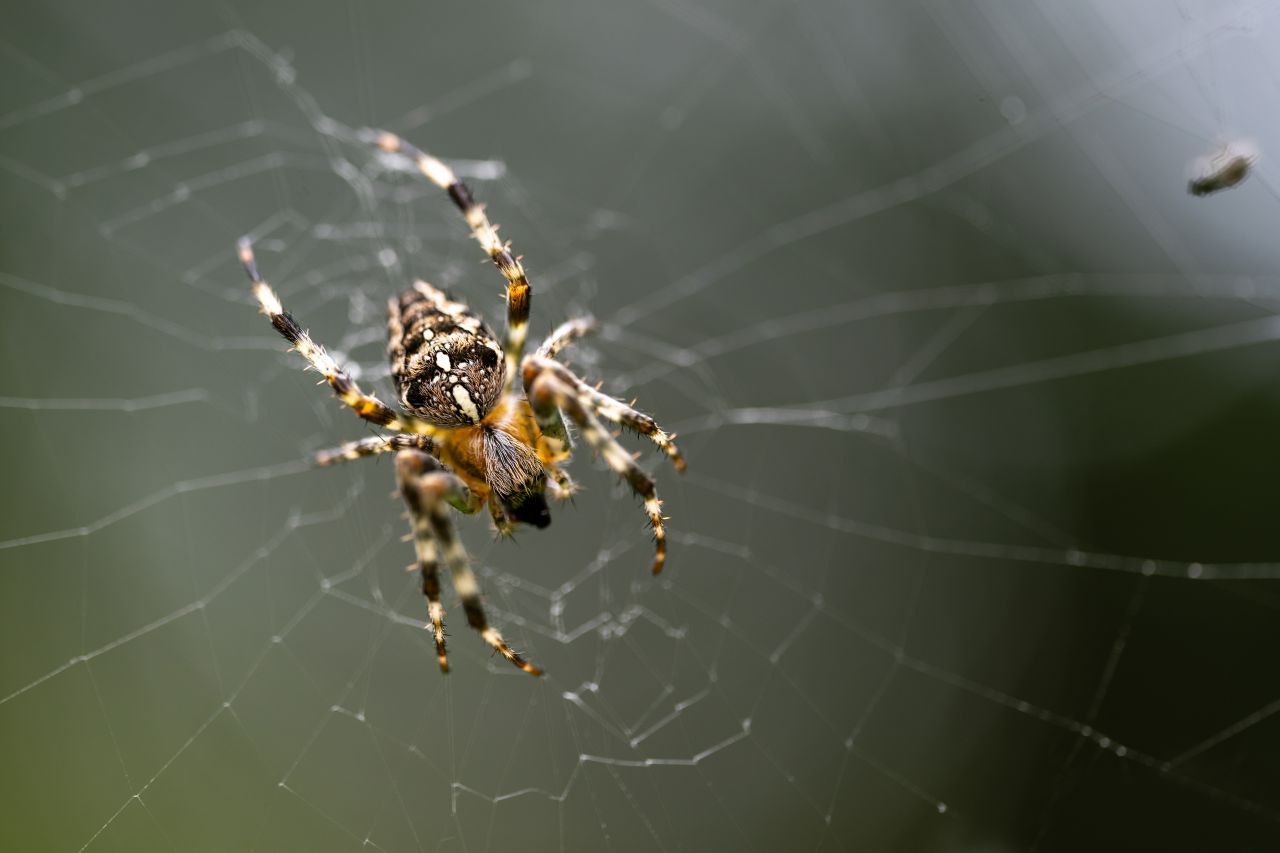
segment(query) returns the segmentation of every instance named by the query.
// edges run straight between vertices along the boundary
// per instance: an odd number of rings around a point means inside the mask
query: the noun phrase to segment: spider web
[[[657,0],[633,6],[489,4],[431,12],[406,6],[185,9],[140,3],[87,20],[68,3],[17,8],[1,41],[0,174],[7,200],[0,271],[7,502],[0,524],[0,745],[7,762],[0,834],[5,849],[130,850],[887,850],[1266,849],[1280,840],[1280,630],[1275,531],[1278,217],[1274,170],[1280,24],[1266,2],[741,4]],[[536,681],[491,658],[449,601],[453,674],[437,673],[386,459],[313,471],[309,453],[370,432],[336,405],[256,314],[232,244],[251,233],[264,271],[293,313],[385,399],[392,399],[382,352],[385,298],[415,275],[451,289],[499,325],[502,286],[446,201],[395,157],[368,150],[359,131],[387,126],[449,161],[473,186],[532,271],[535,338],[569,315],[594,313],[603,333],[567,356],[575,368],[678,432],[691,469],[682,479],[637,440],[672,517],[668,571],[651,579],[643,512],[583,450],[573,470],[586,489],[545,530],[494,543],[481,520],[460,521],[494,621],[549,674]],[[1245,185],[1205,200],[1185,195],[1187,165],[1247,136],[1262,156]]]

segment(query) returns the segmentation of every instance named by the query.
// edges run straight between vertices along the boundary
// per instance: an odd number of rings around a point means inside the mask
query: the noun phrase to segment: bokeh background
[[[1280,651],[1278,199],[1280,16],[1268,2],[838,2],[122,3],[9,3],[0,48],[0,437],[5,448],[0,553],[0,841],[4,850],[764,851],[1273,850],[1280,844]],[[628,440],[658,477],[673,532],[668,571],[654,580],[640,506],[583,452],[574,469],[585,490],[546,529],[495,543],[482,518],[461,522],[495,622],[549,673],[536,681],[493,659],[450,604],[453,674],[437,673],[387,459],[313,471],[308,454],[371,430],[340,409],[256,313],[232,246],[246,232],[289,308],[385,398],[392,398],[382,354],[384,300],[416,275],[451,289],[500,324],[502,285],[443,196],[358,137],[375,125],[400,132],[464,173],[532,271],[535,338],[569,315],[593,313],[603,333],[568,359],[678,432],[691,468],[680,478],[639,440]],[[1198,200],[1185,181],[1227,144],[1259,152],[1253,175],[1237,189]]]

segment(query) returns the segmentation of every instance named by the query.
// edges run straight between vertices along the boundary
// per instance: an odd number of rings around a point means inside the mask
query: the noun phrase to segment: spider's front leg
[[[396,466],[397,479],[401,495],[409,509],[417,558],[417,566],[421,574],[423,594],[428,603],[428,612],[436,647],[439,665],[442,672],[449,672],[443,620],[444,612],[440,599],[437,546],[432,534],[429,513],[420,493],[420,482],[427,472],[439,470],[431,457],[411,450],[397,453]]]
[[[500,537],[512,537],[514,534],[515,526],[503,510],[499,502],[495,500],[488,501],[490,513],[495,529]]]
[[[540,429],[551,428],[559,418],[559,412],[563,411],[578,425],[587,441],[613,471],[625,479],[637,495],[641,496],[655,538],[655,557],[651,568],[654,575],[662,571],[666,556],[666,538],[664,522],[654,480],[636,465],[634,459],[607,431],[596,416],[597,403],[582,387],[561,377],[560,371],[569,372],[563,366],[535,355],[525,359],[522,373],[527,397]]]
[[[426,597],[441,670],[448,672],[443,625],[443,610],[439,600],[438,549],[449,569],[469,624],[490,645],[514,665],[533,675],[541,675],[542,671],[513,650],[497,630],[488,624],[480,599],[479,586],[448,512],[450,506],[464,513],[476,513],[482,504],[458,477],[445,471],[437,460],[422,451],[407,450],[397,454],[396,463],[401,492],[410,510],[423,578],[423,590]]]
[[[594,413],[608,420],[626,427],[652,440],[670,459],[678,472],[684,473],[686,464],[674,441],[675,435],[666,433],[652,417],[599,391],[582,380],[568,368],[556,361],[542,357],[540,349],[538,353],[525,360],[524,379],[527,391],[531,378],[546,372],[554,375],[559,383],[572,390]]]

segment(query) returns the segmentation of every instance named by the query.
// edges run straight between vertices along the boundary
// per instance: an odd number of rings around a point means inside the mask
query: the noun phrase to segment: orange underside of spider
[[[568,459],[569,454],[563,450],[559,441],[545,437],[538,428],[529,403],[505,395],[479,424],[444,430],[433,436],[438,448],[437,457],[461,479],[481,503],[489,503],[493,498],[492,491],[486,478],[486,463],[484,455],[484,433],[486,429],[496,429],[535,449],[539,459],[552,475],[560,472],[558,464]]]

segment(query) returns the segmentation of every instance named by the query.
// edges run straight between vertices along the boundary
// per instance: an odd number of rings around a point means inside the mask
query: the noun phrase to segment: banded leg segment
[[[495,528],[499,536],[506,537],[510,537],[514,535],[515,526],[506,515],[498,501],[490,500],[488,503],[492,520]]]
[[[563,382],[553,370],[540,372],[533,375],[526,373],[527,396],[540,428],[562,410],[577,424],[586,440],[612,470],[626,480],[634,492],[643,499],[645,510],[654,533],[655,556],[651,571],[656,574],[662,570],[666,557],[666,537],[661,505],[653,479],[636,465],[632,457],[605,429],[573,384]],[[526,360],[527,368],[532,360]]]
[[[542,671],[513,650],[497,629],[489,625],[480,599],[479,586],[448,512],[449,505],[467,512],[479,511],[481,504],[457,476],[444,471],[437,461],[426,454],[410,451],[397,455],[398,473],[404,471],[404,477],[412,477],[411,495],[406,493],[406,500],[415,519],[424,517],[431,538],[450,571],[456,592],[460,599],[469,624],[492,647],[515,666],[533,675],[541,675]],[[424,575],[424,592],[428,589]]]
[[[557,464],[548,464],[544,463],[549,476],[546,488],[553,498],[559,501],[570,500],[578,490],[577,484]]]
[[[588,317],[570,319],[558,326],[540,345],[536,351],[536,355],[543,358],[553,358],[565,347],[577,340],[595,332],[596,328],[595,319]]]
[[[549,359],[534,355],[526,359],[523,370],[523,378],[527,395],[533,381],[543,373],[553,374],[560,383],[574,389],[585,404],[601,417],[624,426],[651,439],[670,459],[678,472],[683,472],[686,466],[683,457],[673,441],[675,437],[662,430],[651,416],[637,410],[585,383],[564,365]],[[556,424],[548,423],[554,430]]]
[[[506,368],[506,387],[510,388],[518,369],[523,350],[530,310],[530,284],[520,261],[497,236],[497,227],[490,223],[481,204],[477,202],[468,186],[459,180],[446,164],[389,132],[379,131],[376,135],[376,144],[385,151],[403,154],[413,159],[420,172],[429,180],[445,191],[463,215],[475,238],[507,281],[507,323],[504,341]]]
[[[594,332],[596,328],[594,318],[574,318],[561,324],[541,343],[536,351],[535,356],[542,359],[552,359],[564,348],[578,339]],[[560,443],[560,449],[566,452],[571,451],[573,446],[572,439],[564,425],[563,419],[557,410],[554,418],[549,419],[542,429],[544,435]],[[563,499],[572,494],[572,489],[556,489],[552,491],[558,499]],[[528,385],[525,381],[526,397],[528,392]]]
[[[435,426],[419,418],[401,413],[362,391],[352,378],[326,351],[324,347],[314,342],[309,335],[283,307],[279,297],[260,276],[249,239],[244,237],[238,244],[239,258],[253,285],[253,291],[262,311],[270,320],[274,328],[323,376],[340,400],[364,420],[397,432],[431,435],[438,431]]]
[[[401,495],[409,509],[418,567],[421,575],[423,594],[427,601],[429,619],[437,653],[439,667],[445,674],[449,671],[443,619],[444,613],[440,598],[438,551],[432,534],[428,511],[421,501],[419,482],[426,472],[439,469],[431,464],[434,460],[419,452],[406,451],[397,454],[396,461],[397,478]]]
[[[337,447],[317,452],[313,457],[317,465],[326,466],[345,461],[353,461],[364,457],[402,450],[417,450],[434,455],[435,443],[429,436],[417,434],[371,435],[365,438],[346,442]]]

